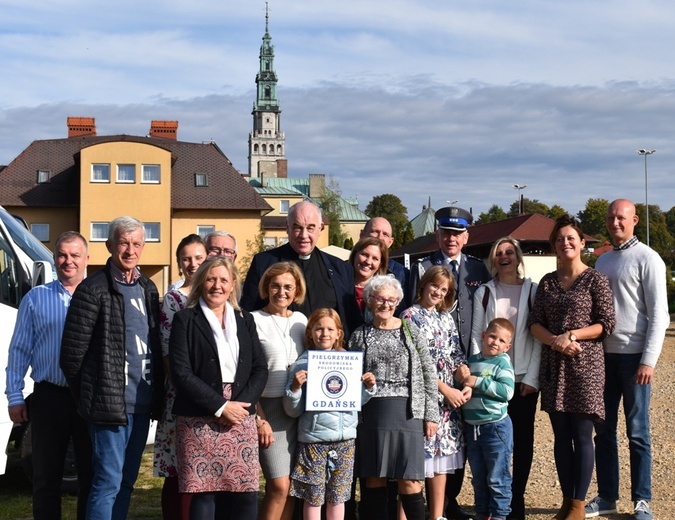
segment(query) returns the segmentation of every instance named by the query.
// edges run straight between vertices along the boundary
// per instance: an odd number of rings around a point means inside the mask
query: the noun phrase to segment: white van
[[[7,397],[5,393],[6,371],[9,345],[14,329],[19,304],[24,295],[35,286],[52,281],[56,278],[52,253],[23,226],[19,221],[0,206],[0,474],[4,474],[7,462],[6,450],[11,438],[25,435],[26,427],[21,425],[15,426],[9,418]],[[33,381],[27,376],[24,395],[28,396],[32,391]]]

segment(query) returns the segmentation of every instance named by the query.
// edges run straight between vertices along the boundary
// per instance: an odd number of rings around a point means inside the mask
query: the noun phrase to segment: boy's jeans
[[[467,456],[470,464],[473,477],[472,482],[474,489],[476,514],[488,517],[506,518],[510,512],[512,478],[510,471],[510,461],[513,448],[513,432],[511,420],[508,415],[496,422],[480,425],[465,424],[465,436],[467,443]]]

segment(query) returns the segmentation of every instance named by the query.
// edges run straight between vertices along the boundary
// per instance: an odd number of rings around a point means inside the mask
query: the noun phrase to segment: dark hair
[[[559,232],[562,228],[567,227],[572,227],[578,234],[580,239],[584,240],[585,235],[578,220],[574,217],[570,215],[566,214],[558,218],[555,223],[554,227],[549,237],[549,242],[554,252],[555,250],[556,240]]]
[[[388,249],[385,243],[379,238],[367,236],[361,239],[353,246],[348,261],[350,265],[354,266],[355,259],[357,254],[369,246],[377,246],[380,252],[380,265],[376,274],[386,274],[388,265]]]
[[[176,258],[180,272],[181,264],[180,258],[182,249],[187,246],[193,244],[201,244],[204,248],[206,253],[208,253],[206,250],[206,246],[205,242],[202,237],[196,234],[189,234],[181,240],[176,249]]]
[[[435,265],[428,269],[421,278],[417,291],[415,303],[419,303],[422,297],[422,293],[427,285],[432,284],[440,285],[444,282],[448,282],[448,291],[441,303],[435,308],[440,312],[445,311],[451,308],[454,302],[455,296],[455,286],[454,277],[448,268],[443,265]]]

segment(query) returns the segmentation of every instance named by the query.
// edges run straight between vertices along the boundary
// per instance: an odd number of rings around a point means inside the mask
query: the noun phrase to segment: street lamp
[[[648,198],[648,190],[647,157],[655,152],[656,150],[639,149],[637,152],[640,155],[644,156],[645,182],[645,198],[646,220],[646,243],[648,247],[650,244],[649,215]]]
[[[522,190],[523,190],[528,186],[526,185],[513,184],[513,188],[518,190],[519,211],[519,215],[522,215],[524,211],[523,205]]]
[[[453,206],[459,202],[458,200],[454,200],[452,201],[446,200],[446,202],[449,206]]]

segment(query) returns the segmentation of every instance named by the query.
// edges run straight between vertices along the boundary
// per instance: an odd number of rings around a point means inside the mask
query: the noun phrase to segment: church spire
[[[269,31],[269,7],[266,1],[265,14],[265,31],[260,49],[259,60],[259,71],[256,76],[257,94],[252,113],[253,117],[253,130],[249,135],[249,174],[252,178],[261,177],[264,172],[266,176],[285,176],[285,136],[280,130],[280,117],[281,111],[276,91],[278,79],[274,67],[274,49]]]

